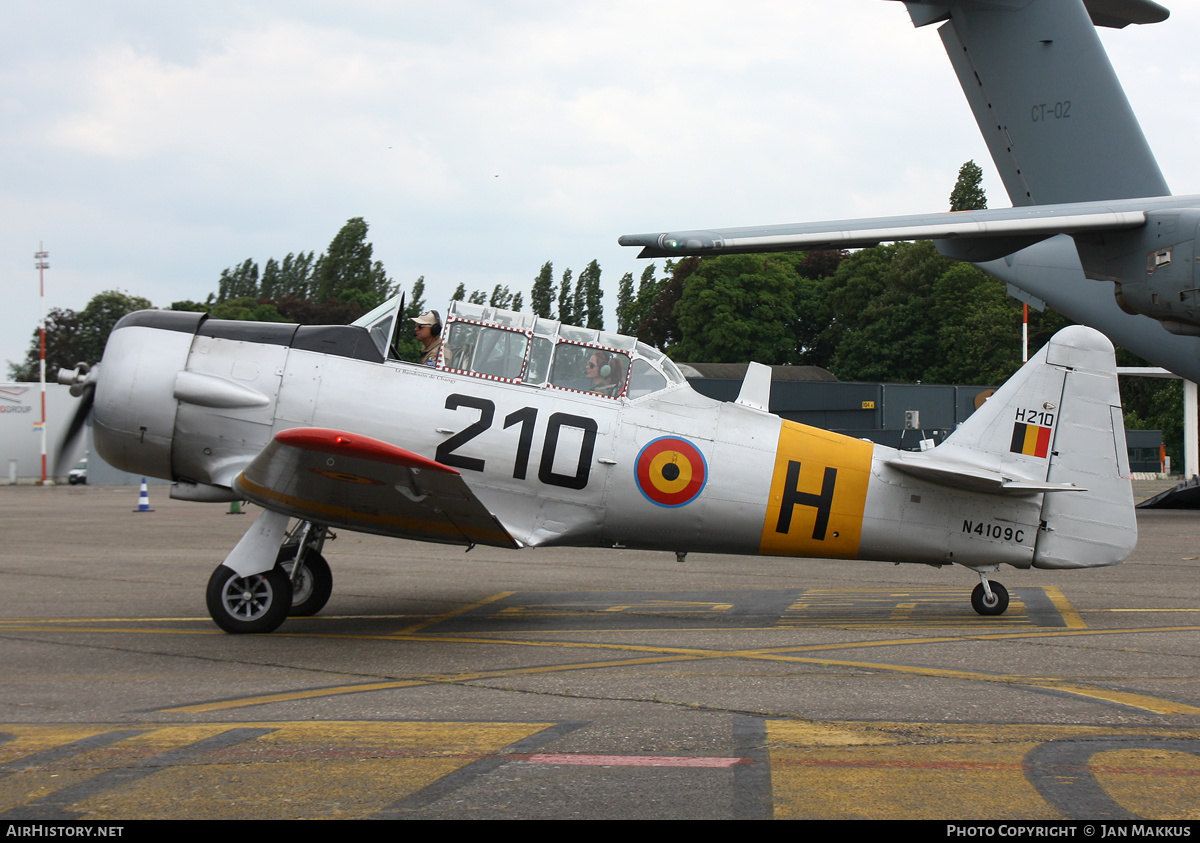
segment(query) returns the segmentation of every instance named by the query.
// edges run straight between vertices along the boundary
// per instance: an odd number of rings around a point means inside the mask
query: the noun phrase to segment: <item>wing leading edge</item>
[[[269,509],[323,524],[391,536],[454,544],[478,544],[514,548],[521,546],[469,488],[457,470],[385,442],[360,435],[323,428],[296,428],[279,433],[234,481],[233,488],[248,499]]]
[[[1121,200],[1108,202],[1077,203],[807,223],[625,235],[618,239],[621,246],[641,246],[640,258],[674,257],[804,250],[859,248],[900,240],[934,240],[955,244],[954,257],[973,260],[992,260],[1056,235],[1135,229],[1145,225],[1148,200]]]

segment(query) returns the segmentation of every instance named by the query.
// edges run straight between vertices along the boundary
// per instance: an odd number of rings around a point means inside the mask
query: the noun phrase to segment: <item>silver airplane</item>
[[[751,363],[736,403],[717,402],[694,391],[668,357],[633,338],[459,301],[450,306],[436,366],[401,362],[391,351],[401,306],[393,300],[349,326],[305,326],[225,321],[194,313],[141,310],[117,323],[98,367],[58,373],[83,397],[79,416],[93,411],[95,448],[106,461],[123,470],[175,480],[171,497],[199,501],[252,500],[265,510],[210,578],[206,601],[214,622],[230,633],[270,632],[289,616],[319,612],[332,592],[332,575],[321,549],[330,527],[461,545],[626,547],[650,550],[875,560],[966,567],[980,577],[970,602],[981,615],[1001,615],[1010,601],[1002,584],[988,579],[1004,564],[1020,568],[1077,568],[1116,564],[1133,551],[1136,527],[1112,344],[1095,330],[1080,326],[1064,329],[940,446],[908,453],[784,420],[769,413],[770,369]]]
[[[621,245],[642,247],[642,258],[859,247],[897,240],[931,239],[943,255],[971,262],[1008,284],[1009,293],[1040,310],[1047,305],[1076,322],[1097,328],[1122,347],[1193,381],[1200,381],[1200,252],[1196,247],[1200,218],[1200,195],[1172,196],[1093,26],[1115,27],[1160,22],[1170,13],[1149,0],[905,0],[914,26],[942,23],[938,30],[1014,208],[783,225],[680,231],[621,236]]]

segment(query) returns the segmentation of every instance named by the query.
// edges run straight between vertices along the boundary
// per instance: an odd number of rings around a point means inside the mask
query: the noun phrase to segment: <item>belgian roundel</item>
[[[688,441],[680,438],[667,436],[653,440],[643,447],[637,458],[635,468],[637,486],[643,495],[653,503],[665,507],[679,507],[687,504],[699,496],[707,481],[707,468],[703,454]]]

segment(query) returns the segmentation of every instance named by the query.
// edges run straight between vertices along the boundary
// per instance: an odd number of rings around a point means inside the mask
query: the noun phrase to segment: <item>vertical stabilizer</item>
[[[938,31],[1014,206],[1036,205],[1169,195],[1169,190],[1100,41],[1083,0],[1003,0],[953,0],[931,3],[909,0],[905,3],[916,26],[946,20]],[[1096,5],[1104,7],[1097,21],[1111,25],[1162,18],[1166,10],[1140,0],[1113,0]],[[1161,9],[1161,17],[1146,14]]]
[[[1115,564],[1127,558],[1136,543],[1137,529],[1113,346],[1098,330],[1073,325],[1061,331],[940,446],[930,452],[934,458],[997,472],[1013,479],[1074,486],[1078,490],[1042,492],[1041,517],[1032,565],[1043,568],[1091,567]]]

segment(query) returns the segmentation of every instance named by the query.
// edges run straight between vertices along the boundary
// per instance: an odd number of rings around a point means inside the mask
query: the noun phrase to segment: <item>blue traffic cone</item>
[[[142,477],[140,488],[138,507],[134,512],[153,512],[149,505],[148,488],[146,478]]]

